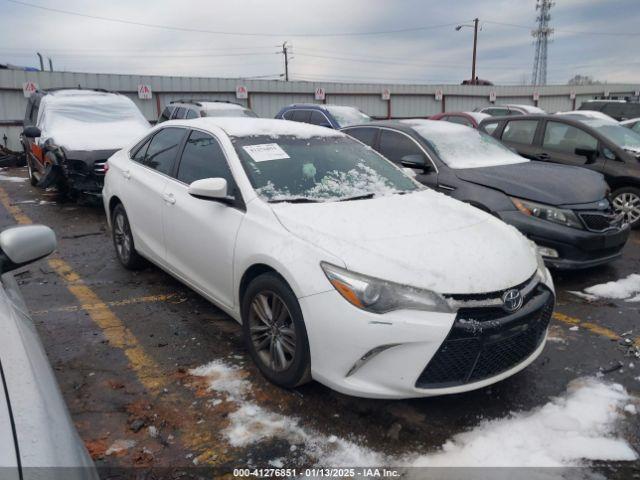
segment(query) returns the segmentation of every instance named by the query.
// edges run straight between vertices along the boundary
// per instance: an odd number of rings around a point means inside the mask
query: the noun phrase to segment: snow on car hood
[[[85,94],[64,95],[54,94],[45,96],[41,103],[38,124],[42,132],[42,139],[52,139],[55,144],[70,151],[115,150],[121,149],[143,135],[151,126],[132,101],[123,95],[90,91]]]
[[[341,258],[349,270],[383,279],[443,293],[480,293],[502,290],[524,282],[533,275],[537,267],[536,257],[531,243],[514,228],[475,208],[431,190],[425,190],[416,193],[381,197],[367,200],[305,204],[272,204],[273,210],[284,227],[293,234]]]

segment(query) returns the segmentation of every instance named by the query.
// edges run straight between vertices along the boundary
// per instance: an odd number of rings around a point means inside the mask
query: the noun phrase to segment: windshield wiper
[[[373,193],[368,193],[366,194],[358,195],[350,197],[341,198],[336,201],[342,202],[347,201],[348,201],[364,199],[368,199],[373,198],[375,194]]]
[[[305,197],[292,197],[288,198],[280,198],[267,201],[270,203],[316,203],[320,202],[317,200]]]

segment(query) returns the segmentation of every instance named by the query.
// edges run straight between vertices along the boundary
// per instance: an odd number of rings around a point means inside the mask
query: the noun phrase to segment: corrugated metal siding
[[[65,87],[101,88],[124,93],[136,103],[148,120],[155,121],[158,116],[158,101],[162,109],[169,101],[182,98],[230,100],[247,105],[247,100],[235,100],[235,89],[237,85],[243,84],[249,89],[251,107],[262,117],[272,118],[283,106],[293,103],[319,103],[314,100],[315,88],[322,87],[326,90],[326,103],[352,105],[373,116],[387,117],[389,103],[380,99],[383,89],[388,88],[391,92],[391,113],[393,117],[422,117],[442,112],[442,103],[435,101],[435,91],[441,89],[445,96],[445,107],[447,111],[470,111],[476,108],[489,105],[489,95],[492,90],[496,92],[498,104],[502,103],[533,104],[533,87],[529,86],[404,85],[396,84],[371,84],[316,82],[286,82],[274,80],[251,80],[216,78],[147,76],[58,72],[26,72],[14,70],[0,70],[0,142],[6,133],[10,148],[18,148],[19,127],[1,125],[23,120],[26,101],[22,93],[22,86],[25,81],[35,81],[41,89]],[[573,106],[568,94],[573,90],[577,93],[576,104],[577,108],[583,101],[608,92],[620,95],[631,95],[635,91],[640,90],[640,86],[631,84],[626,85],[610,84],[606,85],[574,86],[555,85],[536,88],[540,95],[539,106],[549,111],[569,110]],[[152,100],[141,100],[137,98],[137,87],[139,83],[150,84],[154,94]]]

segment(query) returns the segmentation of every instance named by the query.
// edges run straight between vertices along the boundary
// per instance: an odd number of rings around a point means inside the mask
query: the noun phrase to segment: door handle
[[[123,170],[122,172],[122,176],[127,180],[131,178],[131,174],[129,170]]]
[[[173,194],[164,194],[163,197],[165,203],[170,204],[172,205],[176,203],[176,200]]]
[[[537,155],[536,156],[536,157],[538,160],[545,161],[549,160],[550,156],[549,154],[545,153],[541,153]]]

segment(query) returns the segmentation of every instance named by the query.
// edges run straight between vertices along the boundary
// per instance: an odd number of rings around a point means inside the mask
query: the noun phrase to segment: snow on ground
[[[4,181],[16,183],[21,183],[27,180],[27,178],[21,177],[8,176],[3,173],[0,173],[0,181]]]
[[[627,277],[616,281],[612,281],[587,288],[583,292],[571,291],[569,292],[575,295],[588,300],[595,300],[600,298],[617,299],[623,299],[629,302],[636,302],[640,301],[640,274],[632,274]]]
[[[229,415],[229,425],[221,432],[233,447],[242,447],[276,438],[288,441],[292,446],[303,445],[304,453],[315,460],[317,465],[325,467],[351,466],[370,467],[383,465],[396,467],[449,466],[570,466],[581,465],[590,460],[633,461],[638,459],[638,455],[625,440],[614,433],[617,423],[626,415],[636,415],[635,400],[619,384],[608,384],[596,379],[579,379],[570,384],[566,393],[531,411],[514,413],[504,418],[484,421],[471,430],[455,435],[437,451],[429,453],[413,452],[400,456],[391,456],[383,452],[375,451],[352,440],[325,434],[301,425],[300,419],[269,411],[250,400],[251,387],[239,367],[230,366],[219,360],[192,370],[190,374],[208,378],[210,390],[227,395],[227,401],[237,402],[238,409]]]

